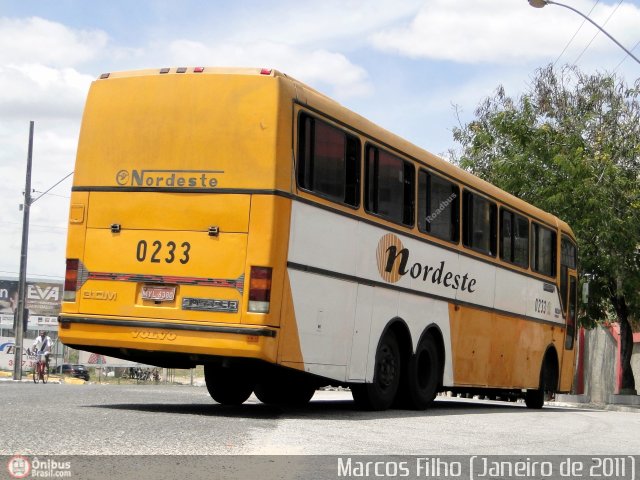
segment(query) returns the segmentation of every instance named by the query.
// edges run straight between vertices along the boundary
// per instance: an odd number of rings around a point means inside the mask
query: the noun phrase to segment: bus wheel
[[[399,387],[401,367],[401,360],[399,347],[395,334],[389,330],[380,342],[377,349],[375,359],[373,383],[355,384],[351,387],[353,397],[358,407],[369,410],[386,410],[392,405]]]
[[[541,409],[544,405],[545,398],[547,391],[550,387],[550,382],[548,379],[549,369],[546,361],[541,368],[539,388],[534,390],[532,389],[528,389],[525,394],[525,403],[528,409]]]
[[[409,362],[407,379],[408,387],[408,397],[409,407],[419,410],[425,409],[432,403],[436,396],[440,380],[441,365],[437,347],[435,341],[431,335],[427,334],[423,338]]]
[[[223,367],[218,365],[206,364],[204,369],[205,371],[205,382],[210,396],[217,402],[223,405],[239,405],[245,402],[249,397],[253,391],[254,383],[251,376],[247,370],[243,368]]]

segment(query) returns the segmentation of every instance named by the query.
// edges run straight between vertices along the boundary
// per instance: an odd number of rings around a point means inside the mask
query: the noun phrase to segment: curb
[[[606,404],[582,403],[556,402],[547,402],[544,406],[554,407],[577,408],[604,411],[612,411],[632,413],[640,413],[640,406],[625,405],[617,404]]]
[[[85,380],[71,377],[65,377],[67,378],[62,378],[60,379],[60,383],[66,384],[77,385],[83,385],[87,382]]]

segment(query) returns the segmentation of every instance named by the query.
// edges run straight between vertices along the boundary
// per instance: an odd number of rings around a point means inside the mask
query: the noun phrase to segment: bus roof
[[[295,100],[318,110],[350,128],[366,135],[385,146],[389,147],[401,154],[409,157],[479,192],[497,200],[532,217],[559,228],[575,239],[573,232],[567,223],[548,213],[456,166],[444,159],[415,145],[343,106],[333,99],[301,82],[277,70],[268,68],[208,67],[168,67],[162,68],[102,73],[100,80],[155,75],[178,74],[257,76],[275,77],[296,86]]]
[[[425,150],[394,134],[341,105],[337,102],[294,79],[286,77],[309,92],[305,103],[337,119],[341,119],[347,126],[356,129],[402,154],[420,162],[433,169],[440,172],[481,193],[494,198],[511,207],[560,229],[575,238],[572,230],[566,222],[551,214],[538,208],[455,165],[439,156]]]

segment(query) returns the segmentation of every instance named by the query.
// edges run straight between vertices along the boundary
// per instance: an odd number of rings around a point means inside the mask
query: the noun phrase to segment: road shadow
[[[524,404],[505,402],[486,402],[437,399],[429,409],[422,411],[391,409],[380,412],[374,412],[358,410],[353,401],[345,399],[336,400],[315,399],[303,407],[276,406],[250,402],[238,406],[225,406],[215,403],[165,404],[159,403],[130,403],[86,405],[85,408],[105,409],[136,412],[158,413],[231,418],[272,419],[343,420],[360,421],[370,419],[407,418],[423,418],[460,415],[522,414],[533,413],[550,414],[584,411],[588,409],[557,407],[546,407],[541,410],[528,410]]]

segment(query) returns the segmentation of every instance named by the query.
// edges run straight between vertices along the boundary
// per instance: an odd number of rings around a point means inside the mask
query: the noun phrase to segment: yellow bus
[[[541,408],[547,395],[571,390],[576,316],[577,247],[569,225],[386,131],[298,81],[275,70],[190,67],[103,74],[90,88],[80,132],[70,209],[64,300],[59,320],[61,341],[75,348],[161,367],[188,368],[204,364],[206,385],[213,399],[223,404],[241,404],[253,393],[264,403],[305,404],[322,385],[348,385],[359,407],[380,410],[395,407],[426,409],[439,391],[522,397],[530,408]]]

